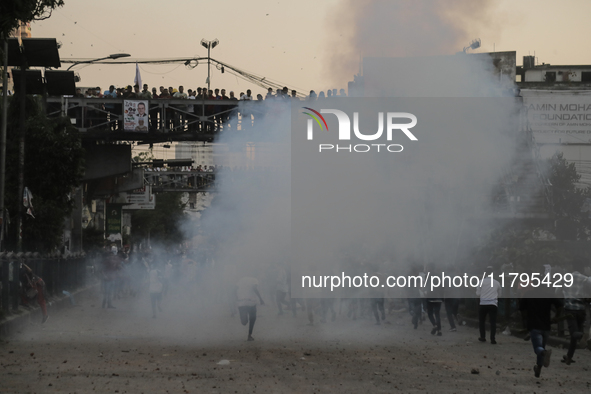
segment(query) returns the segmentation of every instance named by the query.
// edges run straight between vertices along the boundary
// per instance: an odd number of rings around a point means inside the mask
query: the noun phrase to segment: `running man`
[[[368,289],[371,297],[370,302],[372,311],[376,321],[375,325],[381,325],[381,321],[384,321],[386,318],[384,305],[385,299],[384,289],[378,287]],[[372,272],[372,276],[375,276],[379,278],[379,283],[385,283],[385,276],[379,272],[378,266],[374,264],[370,266]]]
[[[575,262],[577,270],[572,271],[573,281],[573,285],[562,289],[564,296],[564,310],[570,336],[570,343],[567,354],[563,356],[562,362],[569,365],[573,362],[573,358],[579,341],[583,338],[586,316],[586,302],[585,297],[591,293],[591,278],[580,273],[578,270],[583,271],[581,263]]]
[[[109,308],[116,309],[112,304],[112,300],[116,281],[121,265],[121,260],[117,255],[118,251],[117,247],[113,245],[111,248],[111,253],[106,255],[102,262],[102,285],[103,295],[102,308]]]
[[[422,322],[422,296],[420,288],[415,286],[408,286],[406,289],[408,304],[409,312],[412,317],[412,322],[414,329],[417,329],[419,322]],[[410,264],[413,264],[413,268],[410,270],[409,275],[412,276],[418,275],[421,270],[418,266],[416,266],[412,260],[408,260]]]
[[[151,303],[152,311],[153,318],[156,318],[156,308],[158,308],[159,312],[162,312],[161,304],[163,291],[162,274],[153,261],[148,272],[149,282],[149,291]]]
[[[285,306],[289,309],[291,309],[291,303],[286,300],[287,296],[290,291],[289,286],[287,272],[286,268],[282,266],[277,268],[276,283],[276,301],[278,309],[278,315],[283,315],[283,310],[282,306]]]
[[[450,325],[449,332],[457,332],[456,324],[456,320],[459,325],[458,312],[459,307],[461,294],[460,289],[454,286],[445,286],[443,290],[444,294],[444,303],[446,311],[448,321]],[[447,270],[454,276],[459,274],[459,272],[453,268]]]
[[[490,275],[493,274],[493,268],[489,266],[486,270],[484,280],[482,280],[476,294],[480,296],[479,315],[479,321],[480,337],[477,339],[481,342],[486,342],[486,327],[485,329],[487,315],[490,315],[490,329],[491,327],[490,340],[491,344],[497,344],[495,337],[496,335],[496,320],[498,308],[498,299],[501,294],[501,284],[495,279],[491,279]]]
[[[265,305],[258,289],[258,281],[256,278],[248,277],[243,277],[238,281],[236,293],[238,301],[238,309],[242,325],[250,324],[249,325],[248,341],[254,341],[252,334],[255,322],[256,322],[257,311],[256,306],[259,301],[261,305]]]
[[[441,325],[441,321],[440,312],[443,301],[444,289],[441,287],[437,287],[432,289],[428,292],[427,303],[427,311],[428,317],[433,327],[431,331],[431,335],[442,336]],[[441,273],[435,270],[435,264],[430,264],[427,271],[437,275],[441,275]]]
[[[22,263],[22,270],[20,275],[20,279],[22,287],[21,301],[23,304],[28,306],[30,301],[32,301],[36,299],[38,304],[41,309],[43,317],[42,318],[41,324],[44,324],[48,319],[48,315],[46,303],[47,298],[45,284],[42,278],[36,275],[26,264]]]
[[[541,286],[532,289],[527,298],[520,299],[520,309],[525,316],[528,331],[529,331],[534,351],[537,357],[536,363],[534,366],[534,373],[536,378],[540,377],[542,367],[548,367],[550,363],[550,358],[553,350],[546,350],[546,345],[547,339],[550,333],[552,320],[551,315],[552,304],[554,305],[558,316],[562,307],[562,300],[555,298],[549,298],[552,296],[547,288]]]

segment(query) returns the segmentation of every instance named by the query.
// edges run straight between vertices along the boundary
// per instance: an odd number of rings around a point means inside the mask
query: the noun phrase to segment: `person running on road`
[[[48,315],[46,303],[45,284],[42,278],[36,275],[26,264],[22,263],[22,267],[23,269],[20,276],[20,280],[22,285],[23,291],[21,298],[22,303],[28,306],[29,302],[36,299],[39,306],[42,312],[42,325],[48,320]]]
[[[422,322],[422,297],[420,288],[416,286],[408,286],[406,289],[408,304],[409,313],[412,317],[412,322],[414,329],[417,329],[419,322]],[[415,262],[411,259],[409,259],[408,262],[413,265],[409,273],[409,276],[413,276],[417,275],[421,270]]]
[[[550,358],[553,350],[546,349],[546,344],[551,328],[551,309],[553,304],[557,311],[558,316],[562,307],[562,303],[560,299],[556,298],[551,298],[551,294],[547,287],[540,286],[536,288],[532,288],[528,294],[528,298],[522,298],[520,301],[520,309],[525,316],[527,324],[527,330],[529,331],[534,351],[537,357],[536,363],[534,366],[534,373],[536,378],[540,377],[542,367],[548,367],[550,363]]]
[[[485,327],[487,314],[490,316],[490,323],[491,331],[490,336],[491,344],[497,344],[495,337],[496,335],[496,321],[498,306],[498,298],[501,294],[501,287],[499,282],[494,277],[493,268],[489,266],[486,270],[484,280],[481,281],[476,293],[480,297],[479,316],[479,321],[480,337],[477,339],[481,342],[486,342],[486,329]],[[489,276],[493,274],[493,279]]]
[[[283,266],[281,266],[276,268],[276,301],[278,309],[278,315],[284,315],[282,306],[285,306],[289,309],[291,309],[291,303],[286,300],[289,292],[289,286],[287,272],[286,268]]]
[[[156,318],[156,308],[158,308],[159,312],[162,312],[161,303],[162,299],[162,295],[164,287],[162,281],[162,274],[160,270],[158,270],[156,264],[152,261],[148,272],[149,282],[149,293],[150,295],[153,318]]]
[[[236,293],[238,301],[238,309],[242,325],[249,324],[248,341],[254,341],[252,334],[257,315],[257,311],[256,306],[259,301],[261,305],[265,305],[258,289],[258,281],[256,278],[248,277],[243,277],[238,281]]]
[[[431,331],[431,335],[442,336],[441,325],[441,319],[440,314],[441,306],[443,302],[443,296],[444,292],[442,287],[435,287],[427,293],[427,314],[430,321],[433,327]],[[436,271],[434,264],[430,264],[427,271],[434,275],[441,275],[441,273]]]
[[[334,301],[336,301],[332,298],[322,298],[321,301],[321,306],[322,314],[321,323],[325,323],[327,322],[327,318],[328,312],[331,312],[331,321],[335,322],[336,318],[336,312],[334,308]]]
[[[373,314],[376,321],[375,325],[381,325],[381,321],[385,321],[386,317],[384,305],[385,300],[384,293],[384,289],[380,287],[368,289],[371,297],[370,302]],[[377,264],[373,264],[368,267],[372,270],[371,275],[379,278],[379,283],[385,283],[385,276],[381,273],[379,271]]]
[[[586,307],[585,296],[591,293],[591,278],[586,276],[576,270],[572,272],[573,282],[572,286],[563,288],[564,300],[564,311],[568,326],[570,337],[570,342],[567,354],[563,356],[562,362],[568,365],[572,364],[575,351],[579,340],[583,338],[586,316]]]
[[[102,285],[103,295],[102,308],[109,308],[116,309],[112,304],[112,300],[116,281],[121,265],[121,259],[117,256],[118,250],[116,246],[111,246],[111,253],[106,255],[102,262]]]
[[[457,332],[456,323],[458,320],[458,311],[460,302],[460,298],[461,294],[459,288],[452,286],[445,286],[443,290],[444,296],[444,303],[446,311],[447,318],[450,325],[449,332]],[[450,276],[460,274],[453,267],[450,271]]]

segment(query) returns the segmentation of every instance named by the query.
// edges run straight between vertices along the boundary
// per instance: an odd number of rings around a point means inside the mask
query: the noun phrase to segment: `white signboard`
[[[151,210],[155,209],[156,200],[154,193],[153,195],[150,186],[144,186],[143,188],[135,190],[131,192],[124,193],[120,193],[120,196],[124,196],[126,203],[131,205],[124,205],[123,208],[125,210],[135,210],[139,209],[146,210]]]
[[[141,100],[124,100],[124,130],[135,132],[148,133],[149,124],[147,111],[148,107],[148,100],[139,101]]]
[[[522,90],[524,104],[528,109],[528,120],[534,134],[537,143],[542,144],[591,144],[591,91],[560,91],[538,90]]]

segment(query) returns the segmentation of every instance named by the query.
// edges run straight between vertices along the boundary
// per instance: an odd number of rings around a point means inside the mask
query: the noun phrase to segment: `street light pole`
[[[24,209],[23,203],[24,185],[25,146],[27,126],[26,123],[26,74],[27,64],[26,57],[22,55],[22,59],[20,73],[20,88],[18,94],[20,107],[19,120],[19,149],[18,172],[18,187],[17,191],[18,195],[17,224],[17,252],[22,252],[22,233]],[[18,308],[17,304],[14,309]]]
[[[201,40],[201,45],[206,48],[207,48],[208,52],[208,77],[207,79],[208,91],[211,90],[210,87],[210,70],[211,60],[210,53],[211,49],[215,48],[219,43],[219,42],[218,38],[212,41],[208,41],[204,39]]]
[[[68,67],[67,71],[68,71],[75,66],[81,64],[86,64],[91,63],[102,60],[111,59],[116,59],[125,57],[129,57],[132,55],[124,53],[120,53],[118,54],[112,54],[108,56],[100,58],[90,60],[86,61],[76,62],[69,67]]]

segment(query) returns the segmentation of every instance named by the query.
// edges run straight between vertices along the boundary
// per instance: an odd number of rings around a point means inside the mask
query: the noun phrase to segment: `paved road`
[[[90,293],[76,301],[81,305],[52,315],[46,325],[31,325],[27,330],[0,344],[0,393],[262,393],[411,393],[415,392],[452,393],[461,392],[506,393],[518,392],[537,393],[591,393],[591,351],[579,350],[576,355],[577,363],[567,366],[558,362],[565,350],[555,348],[551,367],[543,370],[540,380],[533,376],[534,355],[530,343],[514,337],[498,336],[498,345],[478,342],[476,330],[462,326],[456,334],[445,331],[442,337],[431,336],[428,323],[413,331],[407,313],[394,314],[389,317],[390,324],[377,326],[369,319],[351,320],[339,315],[336,321],[310,327],[303,313],[294,319],[291,315],[277,316],[274,306],[260,306],[254,335],[256,342],[246,342],[246,329],[228,313],[229,308],[205,302],[202,298],[190,294],[190,301],[172,295],[163,301],[164,312],[152,319],[148,296],[116,300],[117,309],[101,309],[99,295]],[[477,368],[480,374],[471,374],[472,368]],[[219,365],[220,360],[228,360],[229,364]]]

